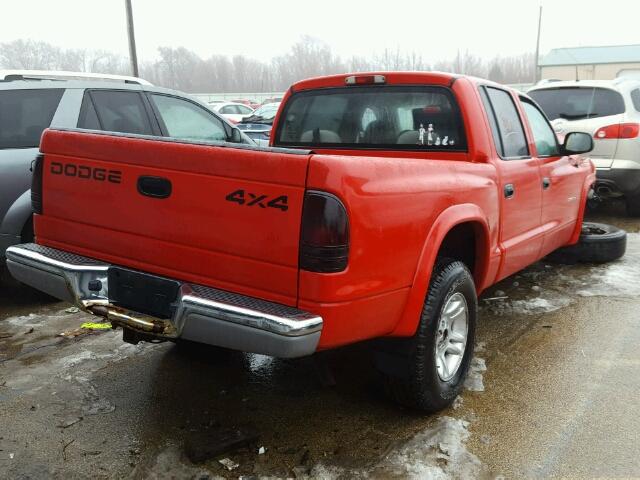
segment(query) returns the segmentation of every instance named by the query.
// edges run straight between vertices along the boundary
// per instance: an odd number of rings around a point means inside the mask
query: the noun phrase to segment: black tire
[[[461,391],[473,355],[477,312],[477,297],[472,275],[462,262],[449,259],[439,259],[434,270],[416,334],[411,339],[386,339],[380,343],[375,352],[376,366],[381,373],[387,394],[400,404],[429,413],[437,412],[450,405]],[[468,319],[467,340],[461,363],[451,379],[444,381],[439,376],[436,363],[436,353],[438,329],[443,308],[455,293],[461,293],[465,298],[468,310]]]
[[[628,216],[633,217],[640,217],[640,194],[635,196],[626,196],[625,201],[626,211]]]
[[[547,258],[552,261],[565,264],[588,263],[607,263],[618,259],[625,255],[627,235],[625,231],[614,226],[606,224],[590,222],[584,222],[579,240],[575,245],[560,248],[548,256]]]

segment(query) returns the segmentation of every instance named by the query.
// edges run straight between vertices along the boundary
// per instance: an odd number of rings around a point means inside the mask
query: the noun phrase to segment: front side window
[[[559,149],[554,131],[545,117],[535,105],[523,98],[522,103],[525,114],[531,127],[538,155],[538,156],[543,157],[556,156],[560,154]]]
[[[17,148],[38,148],[43,130],[49,127],[65,89],[58,89],[41,89],[7,90],[0,91],[0,149]]]
[[[315,90],[294,94],[286,104],[276,137],[276,144],[283,146],[326,147],[360,149],[395,149],[457,151],[466,149],[464,129],[459,109],[451,92],[443,87],[383,86],[362,86]]]
[[[180,139],[202,141],[227,141],[227,136],[222,121],[203,108],[191,102],[171,96],[156,94],[152,94],[151,97],[160,115],[168,136]]]
[[[151,124],[141,96],[138,92],[119,90],[90,90],[85,93],[78,123],[79,128],[95,129],[113,132],[149,135],[153,134]]]
[[[250,108],[244,105],[237,105],[237,108],[240,114],[244,115],[248,115],[254,112],[253,111],[251,108]]]
[[[514,102],[510,94],[504,90],[488,87],[486,89],[491,108],[487,113],[494,116],[495,126],[499,135],[499,141],[496,142],[498,152],[503,159],[512,159],[525,158],[529,156],[527,141],[521,121]]]
[[[624,101],[620,93],[610,89],[589,87],[559,87],[555,88],[537,90],[529,92],[529,96],[537,102],[551,121],[561,118],[567,120],[578,120],[608,116],[625,113]]]

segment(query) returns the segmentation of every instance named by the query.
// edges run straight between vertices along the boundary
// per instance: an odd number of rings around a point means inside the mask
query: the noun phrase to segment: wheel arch
[[[486,283],[489,272],[490,258],[490,229],[486,217],[480,208],[474,204],[460,204],[448,208],[441,213],[433,224],[427,235],[419,257],[412,285],[403,314],[391,336],[410,336],[414,334],[418,325],[420,314],[431,278],[432,271],[438,256],[442,253],[466,264],[473,276],[477,291],[481,291]],[[462,251],[458,249],[462,246],[469,246],[469,242],[474,242],[470,251]]]
[[[31,197],[30,190],[27,190],[14,201],[8,209],[0,225],[0,232],[5,233],[12,234],[17,236],[21,235],[26,224],[30,219],[32,215]]]
[[[573,245],[577,243],[580,237],[582,225],[584,219],[589,191],[595,183],[596,179],[596,173],[590,173],[585,179],[582,189],[580,200],[580,205],[577,218],[576,224],[574,230],[570,239],[567,245]]]

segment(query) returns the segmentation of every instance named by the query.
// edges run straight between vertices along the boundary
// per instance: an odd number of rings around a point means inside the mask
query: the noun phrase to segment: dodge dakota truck
[[[593,163],[579,155],[592,149],[593,139],[586,133],[569,133],[561,146],[544,114],[528,96],[488,81],[438,72],[338,75],[302,81],[290,87],[275,119],[269,147],[70,129],[48,129],[44,133],[34,170],[32,192],[36,242],[8,248],[7,265],[15,278],[123,328],[124,341],[195,341],[217,347],[284,357],[297,357],[374,338],[375,360],[389,394],[399,402],[428,412],[448,406],[460,390],[473,353],[478,293],[561,247],[597,244],[597,262],[622,256],[625,243],[605,228],[582,229],[585,204],[595,177]]]

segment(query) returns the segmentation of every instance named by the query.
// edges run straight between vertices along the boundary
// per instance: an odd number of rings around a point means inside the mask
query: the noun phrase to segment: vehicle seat
[[[300,142],[309,143],[342,143],[342,139],[337,133],[330,130],[324,130],[316,128],[317,129],[305,131],[300,138]]]
[[[373,120],[366,128],[363,137],[362,143],[371,144],[394,144],[396,140],[395,130],[391,122],[383,120]]]
[[[110,130],[116,132],[124,133],[141,134],[146,133],[141,130],[139,125],[132,121],[126,118],[117,118],[112,123],[111,128],[106,128],[106,130]]]
[[[419,136],[419,132],[415,130],[404,130],[398,137],[396,143],[404,145],[410,144],[414,144],[414,145],[418,143]]]

